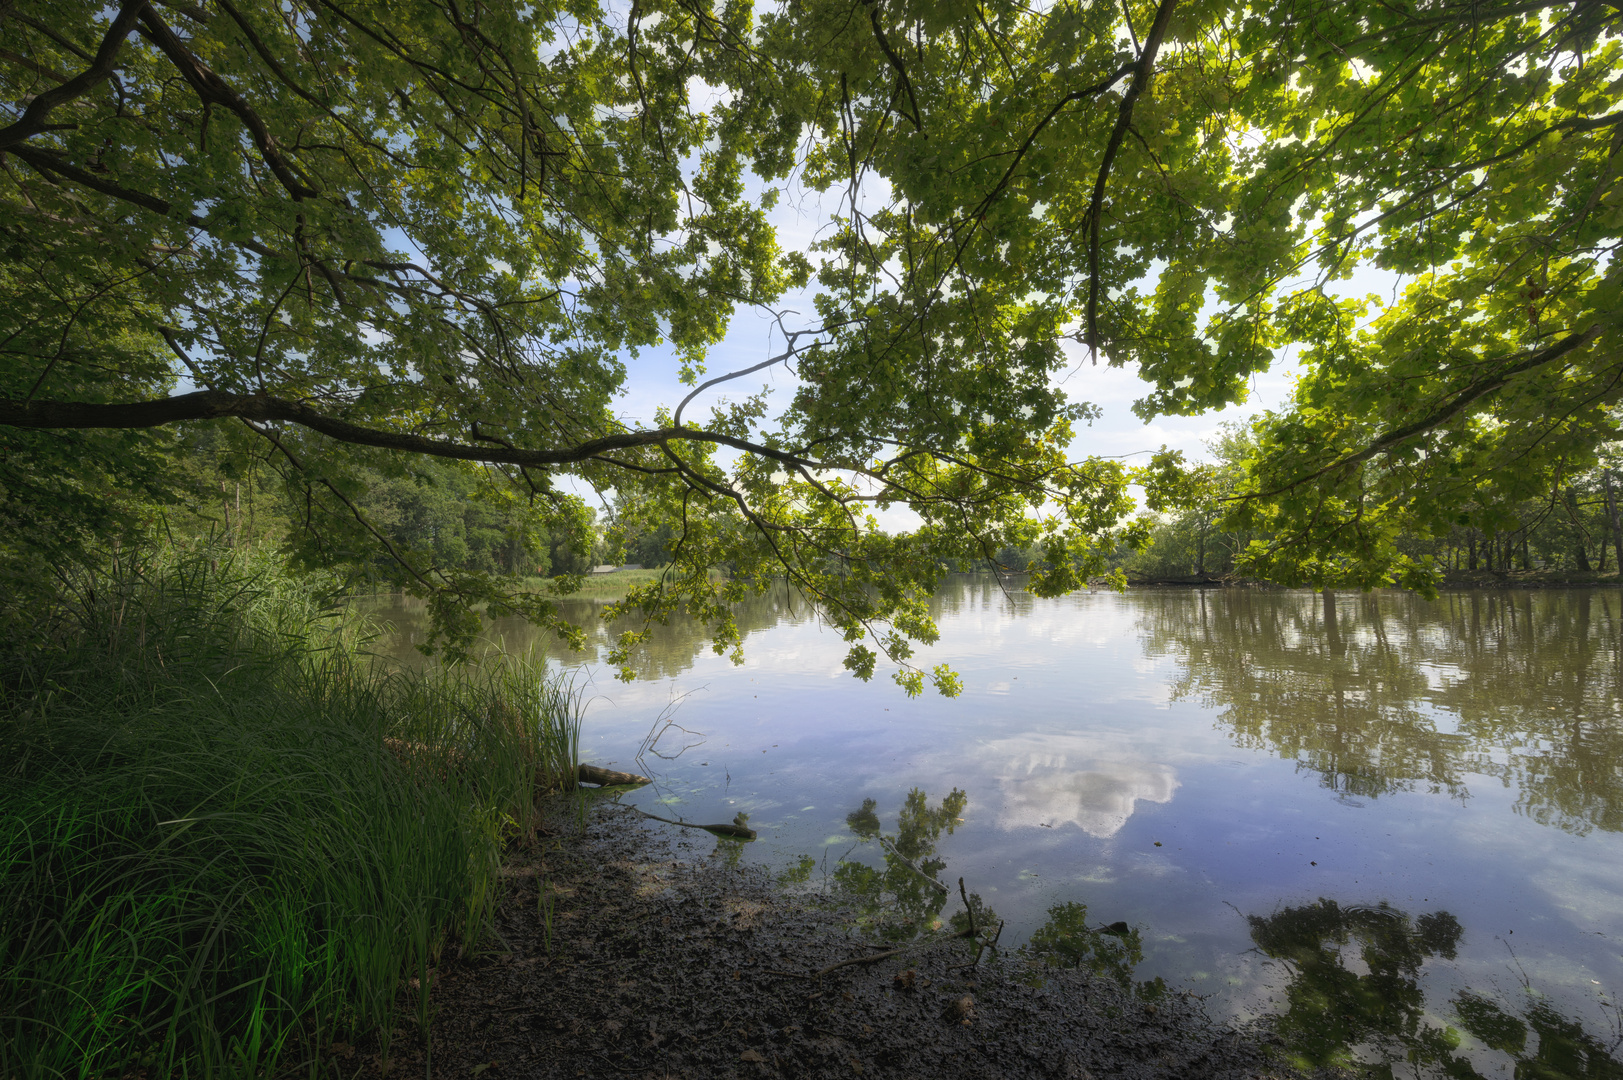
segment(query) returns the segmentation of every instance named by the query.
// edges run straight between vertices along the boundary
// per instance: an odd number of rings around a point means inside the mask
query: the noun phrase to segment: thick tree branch
[[[185,421],[236,417],[247,421],[293,423],[346,443],[452,459],[534,467],[557,466],[596,458],[615,450],[687,441],[720,444],[799,468],[822,470],[833,466],[729,435],[681,426],[614,434],[561,449],[539,450],[497,445],[471,445],[361,425],[320,412],[306,404],[262,394],[237,394],[225,391],[206,390],[155,400],[119,403],[0,400],[0,425],[46,429],[131,429],[157,427]]]
[[[1580,333],[1573,334],[1543,349],[1532,353],[1459,391],[1445,404],[1418,420],[1383,434],[1360,450],[1340,457],[1321,468],[1267,491],[1242,495],[1226,501],[1245,501],[1276,496],[1333,472],[1371,459],[1444,424],[1464,411],[1475,402],[1507,385],[1515,376],[1548,364],[1592,342],[1602,331],[1601,325],[1597,324]]]
[[[1089,227],[1089,288],[1086,315],[1086,343],[1096,356],[1099,342],[1097,323],[1100,282],[1099,260],[1100,248],[1100,232],[1105,189],[1113,161],[1128,130],[1134,105],[1153,77],[1155,59],[1170,22],[1177,0],[1160,0],[1155,19],[1143,45],[1130,85],[1121,102],[1116,123],[1102,157],[1087,215]]]
[[[292,164],[286,159],[264,121],[232,87],[193,54],[167,24],[150,8],[143,5],[139,16],[147,36],[173,63],[203,102],[226,108],[239,118],[253,138],[262,158],[282,185],[295,200],[314,197],[319,193],[307,184]]]
[[[912,110],[910,118],[916,130],[922,132],[922,115],[913,86],[899,55],[895,52],[883,30],[879,16],[876,0],[865,0],[868,7],[871,25],[877,41],[889,62],[899,76],[902,86],[906,91]]]
[[[54,109],[87,93],[114,73],[117,54],[147,7],[147,0],[127,0],[113,20],[91,65],[75,77],[35,97],[18,120],[0,130],[0,152],[3,152],[48,129],[45,120]]]
[[[1014,158],[996,185],[978,205],[970,217],[978,218],[986,212],[997,198],[1008,186],[1022,162],[1048,124],[1054,120],[1066,105],[1103,93],[1125,76],[1134,70],[1135,65],[1124,65],[1096,84],[1069,92],[1059,99],[1027,135],[1022,144],[1015,153]]]

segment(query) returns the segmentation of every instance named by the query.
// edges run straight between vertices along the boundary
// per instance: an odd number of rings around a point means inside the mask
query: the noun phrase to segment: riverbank
[[[682,835],[603,799],[591,809],[585,831],[543,836],[513,852],[504,871],[508,888],[495,916],[498,945],[473,956],[445,961],[430,977],[428,1032],[398,1030],[386,1062],[377,1046],[332,1045],[328,1052],[344,1075],[573,1077],[616,1075],[665,1078],[824,1077],[1278,1077],[1297,1075],[1273,1056],[1267,1031],[1224,1028],[1209,1021],[1195,996],[1172,991],[1151,1002],[1091,973],[987,954],[977,967],[971,941],[949,939],[873,963],[850,964],[816,976],[832,964],[879,954],[838,911],[737,862],[738,844]],[[404,990],[399,1015],[419,1013],[418,987]]]
[[[74,580],[74,601],[15,620],[0,638],[0,968],[0,1078],[225,1076],[275,1078],[303,1071],[312,1046],[384,1036],[409,1020],[393,1013],[399,986],[482,934],[502,889],[499,875],[507,840],[536,826],[535,795],[572,783],[580,714],[569,686],[514,658],[491,657],[479,668],[428,666],[404,671],[375,663],[369,649],[377,629],[352,610],[330,602],[337,583],[293,576],[269,560],[168,549]]]

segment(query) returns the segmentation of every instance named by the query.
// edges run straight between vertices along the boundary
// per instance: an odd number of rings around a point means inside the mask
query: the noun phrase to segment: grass
[[[59,610],[41,614],[27,639],[9,641],[0,657],[0,1080],[60,1077],[267,1075],[314,1066],[313,1048],[335,1040],[375,1039],[385,1059],[406,980],[417,980],[411,1020],[428,1028],[426,989],[446,948],[477,948],[496,900],[504,840],[535,823],[537,793],[572,781],[580,717],[569,689],[522,660],[417,672],[372,663],[364,621],[273,567],[168,553],[144,566],[70,581]]]

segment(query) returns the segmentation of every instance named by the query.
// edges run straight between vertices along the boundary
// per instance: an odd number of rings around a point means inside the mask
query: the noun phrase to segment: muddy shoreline
[[[381,1046],[329,1048],[344,1076],[525,1077],[635,1076],[652,1078],[859,1077],[911,1078],[1294,1077],[1265,1028],[1229,1029],[1209,1021],[1195,996],[1173,990],[1152,1003],[1084,971],[1041,967],[1020,958],[985,958],[974,967],[975,947],[964,939],[945,941],[876,963],[847,966],[818,978],[809,973],[876,951],[831,904],[786,890],[757,868],[737,865],[737,844],[657,824],[602,799],[591,809],[584,834],[567,827],[516,846],[506,868],[508,890],[495,921],[499,941],[489,950],[445,960],[431,978],[428,1038],[412,1023],[419,1015],[418,987],[403,989],[399,1024],[383,1062]]]

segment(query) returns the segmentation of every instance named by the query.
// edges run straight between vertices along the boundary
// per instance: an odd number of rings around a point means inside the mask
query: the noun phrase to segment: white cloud
[[[1103,839],[1115,835],[1131,817],[1139,801],[1167,804],[1180,784],[1173,767],[1144,759],[1134,754],[1105,748],[1097,738],[1071,735],[1029,735],[991,742],[981,750],[985,760],[1001,762],[997,777],[1005,803],[998,822],[1004,829],[1073,824],[1092,836]]]

